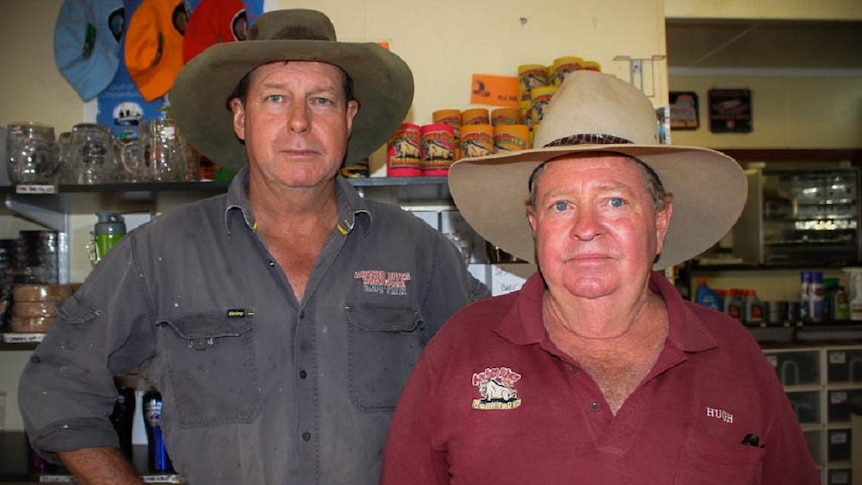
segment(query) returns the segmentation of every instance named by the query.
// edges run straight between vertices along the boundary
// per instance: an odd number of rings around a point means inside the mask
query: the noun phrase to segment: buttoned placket
[[[317,404],[317,349],[313,310],[308,308],[300,308],[296,315],[296,319],[294,323],[296,329],[294,347],[295,372],[293,376],[297,397],[297,420],[295,430],[299,434],[291,439],[296,439],[299,471],[298,481],[302,483],[316,483],[319,466],[320,433],[319,412]]]

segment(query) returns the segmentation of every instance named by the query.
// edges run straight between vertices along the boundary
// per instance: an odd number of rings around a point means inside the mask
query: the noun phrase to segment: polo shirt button
[[[305,318],[305,314],[304,310],[301,310],[299,314],[299,318],[301,319]]]
[[[301,436],[304,441],[309,441],[311,438],[311,434],[308,432],[303,432]]]
[[[275,267],[276,265],[276,263],[274,261],[270,260],[269,262],[269,266],[271,267]]]
[[[597,401],[592,401],[589,406],[591,411],[593,412],[597,412],[601,410],[601,403]]]
[[[567,364],[567,368],[568,372],[572,373],[576,373],[578,370],[576,366],[572,364]]]
[[[302,369],[304,370],[300,370],[299,375],[300,378],[302,379],[306,379],[308,375],[306,370]]]

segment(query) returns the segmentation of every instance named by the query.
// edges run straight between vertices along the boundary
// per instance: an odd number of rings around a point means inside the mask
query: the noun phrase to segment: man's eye
[[[609,204],[613,207],[617,208],[621,207],[625,205],[625,201],[621,198],[615,197],[616,198],[612,198],[609,200]]]
[[[568,209],[569,205],[567,202],[563,201],[558,201],[553,204],[553,208],[558,211],[564,211]]]
[[[327,98],[321,97],[316,97],[318,98],[313,98],[312,102],[315,104],[320,105],[326,105],[331,104],[334,102],[333,101]]]
[[[274,102],[280,102],[284,99],[282,95],[274,94],[270,95],[265,98],[267,101]]]

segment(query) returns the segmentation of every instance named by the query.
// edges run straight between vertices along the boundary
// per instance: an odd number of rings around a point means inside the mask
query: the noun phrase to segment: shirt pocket
[[[725,438],[718,437],[694,430],[690,430],[684,443],[679,466],[673,483],[680,485],[696,484],[707,485],[755,485],[760,483],[760,471],[765,449],[757,447],[730,442]]]
[[[240,318],[227,318],[223,315],[205,314],[183,317],[158,323],[159,332],[162,339],[168,378],[171,387],[161,392],[171,397],[169,412],[175,415],[181,428],[192,428],[234,423],[249,423],[258,415],[262,400],[254,351],[252,318],[249,314]]]
[[[59,314],[57,318],[57,324],[51,326],[51,338],[59,341],[61,343],[56,347],[72,351],[77,349],[83,339],[87,336],[88,330],[94,321],[102,312],[82,298],[73,295],[58,306]]]
[[[368,304],[346,306],[346,316],[349,323],[348,336],[348,367],[350,400],[353,404],[364,411],[393,411],[396,405],[401,391],[423,347],[422,333],[423,323],[420,313],[412,308],[387,306]]]

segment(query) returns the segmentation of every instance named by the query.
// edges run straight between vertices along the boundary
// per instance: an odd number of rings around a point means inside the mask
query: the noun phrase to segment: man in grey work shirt
[[[386,433],[400,390],[423,346],[451,314],[470,301],[487,295],[487,289],[469,274],[456,247],[423,222],[397,208],[365,200],[338,174],[341,164],[361,160],[382,144],[402,121],[412,100],[413,77],[403,60],[374,44],[339,43],[329,19],[314,10],[288,10],[265,13],[251,26],[247,41],[214,45],[188,63],[175,81],[171,97],[178,126],[204,155],[225,166],[240,168],[227,194],[177,208],[130,233],[98,264],[77,294],[63,305],[60,315],[27,366],[20,382],[20,402],[31,444],[48,459],[60,458],[83,484],[141,483],[118,450],[116,435],[108,418],[118,393],[112,379],[136,368],[163,394],[162,424],[173,466],[193,484],[376,484]]]

